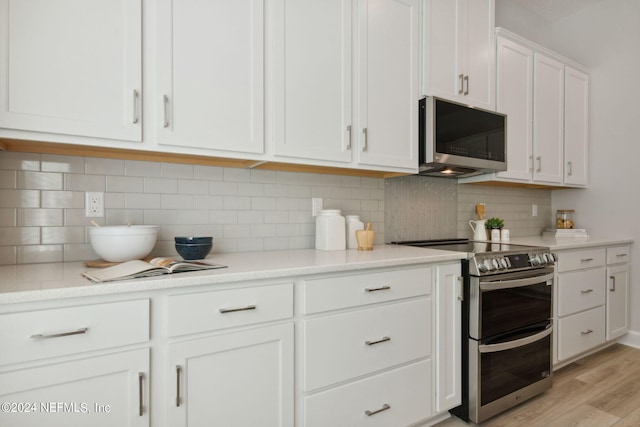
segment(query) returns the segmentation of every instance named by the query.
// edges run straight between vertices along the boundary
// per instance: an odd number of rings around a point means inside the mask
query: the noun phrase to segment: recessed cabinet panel
[[[354,131],[351,109],[352,89],[352,16],[353,2],[349,0],[280,0],[275,2],[277,6],[277,24],[274,28],[276,44],[275,57],[275,123],[274,146],[276,155],[346,162],[352,162],[352,141]]]
[[[587,172],[588,164],[587,160],[588,144],[588,96],[589,76],[586,74],[570,67],[565,67],[565,94],[564,161],[564,183],[587,186]]]
[[[141,103],[142,77],[142,13],[140,0],[123,1],[97,0],[89,2],[77,0],[0,0],[0,120],[0,127],[23,130],[134,141],[140,141],[142,136]]]
[[[161,0],[158,5],[157,75],[158,85],[154,108],[158,141],[163,144],[250,153],[264,153],[264,2],[259,0],[191,0],[181,1]]]

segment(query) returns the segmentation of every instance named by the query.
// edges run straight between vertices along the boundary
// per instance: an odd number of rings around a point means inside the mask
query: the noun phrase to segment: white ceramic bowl
[[[113,262],[121,262],[143,258],[149,254],[153,248],[157,238],[158,230],[158,226],[152,225],[136,225],[128,226],[125,225],[121,226],[106,226],[89,228],[89,232],[90,242],[93,249],[104,261]]]

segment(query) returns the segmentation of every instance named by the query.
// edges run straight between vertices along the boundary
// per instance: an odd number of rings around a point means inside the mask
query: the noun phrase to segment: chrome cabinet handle
[[[459,74],[458,79],[459,77],[460,87],[458,93],[459,94],[463,94],[464,90],[464,76],[463,74]]]
[[[138,105],[139,95],[138,91],[134,89],[133,92],[133,124],[137,124],[139,120],[138,115]]]
[[[532,154],[530,157],[529,155],[529,159],[530,167],[529,172],[533,172],[534,166],[534,162]]]
[[[587,258],[579,260],[583,263],[586,262],[590,262],[594,260],[593,258]]]
[[[390,290],[391,288],[391,287],[387,285],[388,286],[384,286],[377,288],[365,288],[365,291],[368,292],[373,292],[386,290]]]
[[[567,164],[568,168],[568,176],[571,176],[572,174],[572,163],[570,160]]]
[[[368,150],[368,132],[367,128],[363,128],[362,131],[362,132],[364,135],[362,150],[363,152]]]
[[[586,294],[590,293],[594,291],[593,289],[587,289],[585,290],[581,290],[581,294]]]
[[[458,276],[457,279],[459,289],[457,299],[460,301],[464,301],[464,293],[462,277]]]
[[[138,375],[139,395],[139,416],[143,416],[143,386],[144,374],[140,371]]]
[[[348,125],[346,131],[347,129],[348,135],[348,142],[346,148],[347,150],[351,150],[352,146],[352,126],[350,125]]]
[[[168,112],[168,107],[169,99],[167,95],[165,95],[167,94],[163,95],[163,110],[164,118],[163,127],[165,128],[169,127]]]
[[[376,345],[377,344],[390,341],[391,339],[390,337],[386,336],[384,336],[384,337],[378,340],[374,341],[368,341],[370,340],[365,341],[365,344],[368,346]]]
[[[628,255],[625,253],[621,253],[623,254],[616,254],[616,257],[621,258],[621,257],[625,257]]]
[[[615,276],[611,276],[608,278],[610,278],[612,285],[612,286],[609,290],[613,292],[615,292]]]
[[[585,331],[581,331],[581,335],[586,335],[590,334],[594,332],[592,329],[589,329]]]
[[[255,305],[249,305],[244,307],[230,308],[227,309],[223,308],[219,309],[219,312],[223,314],[228,313],[242,311],[254,310],[258,307]]]
[[[466,90],[464,91],[464,95],[468,95],[469,93],[469,75],[465,76],[463,80],[466,82]]]
[[[367,416],[371,416],[390,409],[391,408],[390,405],[385,403],[380,409],[375,410],[371,411],[372,410],[366,410],[365,413]]]
[[[45,339],[62,337],[74,335],[78,335],[87,333],[88,329],[88,328],[84,327],[74,331],[70,331],[52,334],[35,334],[30,336],[30,339]]]
[[[176,365],[176,402],[176,407],[180,407],[181,399],[180,395],[181,391],[180,388],[180,384],[182,369],[180,365]]]
[[[536,158],[537,163],[538,161],[538,166],[536,170],[537,172],[541,172],[541,157],[539,156],[537,157]]]

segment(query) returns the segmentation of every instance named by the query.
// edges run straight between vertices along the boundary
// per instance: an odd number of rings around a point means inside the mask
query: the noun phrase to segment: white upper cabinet
[[[360,164],[410,168],[417,171],[418,163],[418,115],[419,87],[419,68],[420,2],[416,0],[360,0],[357,62],[358,91],[358,155],[357,160]]]
[[[326,165],[323,161],[338,162],[345,166],[368,167],[417,171],[417,141],[418,133],[420,1],[414,0],[333,0],[320,2],[309,0],[280,0],[274,3],[275,65],[273,89],[274,105],[273,147],[275,157],[305,158],[314,163]]]
[[[0,117],[0,127],[8,129],[132,141],[140,141],[142,136],[141,103],[142,77],[142,31],[141,0],[96,0],[89,2],[78,0],[0,0]]]
[[[494,45],[494,29],[495,11],[494,0],[426,0],[425,4],[424,23],[424,92],[428,95],[438,96],[458,101],[478,107],[495,110]]]
[[[560,62],[549,57],[536,52],[534,56],[533,111],[533,158],[534,162],[533,173],[533,179],[539,182],[562,183],[563,177],[563,151],[564,129],[564,65]]]
[[[532,178],[533,127],[533,50],[505,38],[497,37],[497,111],[508,115],[507,138],[508,143],[507,158],[508,170],[497,174],[500,178],[511,178],[528,182]]]
[[[588,97],[589,75],[571,67],[565,66],[565,114],[564,119],[565,123],[564,134],[564,183],[585,186],[589,183],[587,174],[588,166]]]
[[[278,0],[275,7],[277,23],[274,27],[276,46],[274,57],[275,64],[274,99],[274,150],[276,155],[312,159],[345,162],[351,162],[353,125],[351,108],[352,90],[352,17],[353,9],[351,0]]]
[[[154,101],[155,105],[157,138],[159,143],[178,146],[247,153],[264,153],[264,0],[199,0],[183,1],[159,0],[158,5],[156,64],[157,88]]]

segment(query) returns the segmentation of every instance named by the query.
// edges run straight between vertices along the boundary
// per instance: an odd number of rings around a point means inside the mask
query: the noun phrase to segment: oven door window
[[[552,316],[552,289],[546,279],[526,286],[517,286],[481,291],[480,312],[480,322],[481,328],[480,337],[490,337],[541,322],[547,322]],[[493,285],[499,282],[492,282]]]
[[[544,379],[551,375],[551,327],[549,323],[545,326],[539,325],[516,332],[509,336],[503,336],[496,342],[487,340],[479,346],[480,394],[480,401],[483,406]]]

